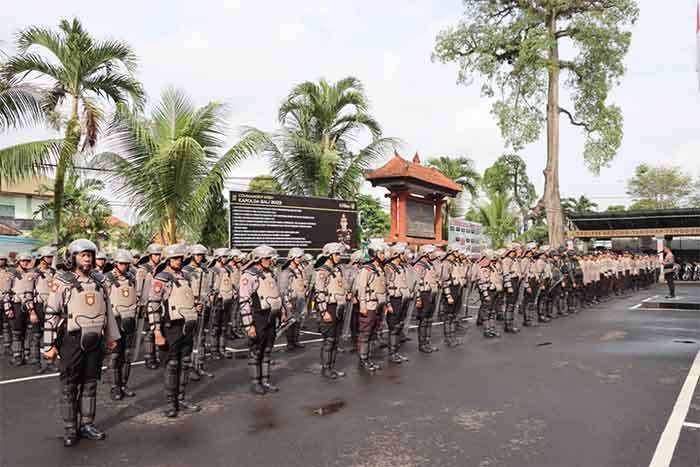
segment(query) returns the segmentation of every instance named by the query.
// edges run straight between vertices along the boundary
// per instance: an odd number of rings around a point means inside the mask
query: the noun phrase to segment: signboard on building
[[[473,253],[479,252],[486,243],[486,241],[482,234],[482,225],[478,223],[469,221],[463,219],[451,218],[449,222],[448,237],[449,243],[458,243],[467,248],[467,250]]]
[[[283,257],[291,247],[299,247],[313,254],[318,253],[327,242],[342,242],[350,248],[357,248],[358,214],[356,202],[321,198],[315,198],[258,193],[231,191],[229,196],[230,204],[230,246],[247,252],[262,244],[275,248]]]
[[[407,235],[416,238],[426,238],[430,239],[435,238],[435,209],[433,203],[426,203],[409,199],[406,203],[407,225]]]

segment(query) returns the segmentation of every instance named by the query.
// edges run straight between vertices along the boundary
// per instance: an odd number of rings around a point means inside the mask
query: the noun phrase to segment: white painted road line
[[[700,429],[700,424],[697,423],[685,422],[683,424],[684,427],[688,427],[693,428]]]
[[[672,411],[668,421],[659,441],[655,452],[649,467],[666,467],[670,466],[680,433],[686,418],[696,386],[700,377],[700,351],[698,351]]]
[[[50,374],[45,374],[0,381],[0,386],[30,381],[45,379],[59,376],[59,373],[48,373]],[[225,348],[235,354],[242,353],[247,353],[249,349],[238,349],[227,347]],[[300,342],[306,344],[318,343],[323,341],[323,339],[310,339],[302,341]],[[275,344],[274,348],[286,347],[287,343]],[[142,360],[131,364],[134,366],[143,365],[145,362]],[[321,336],[321,334],[309,331],[301,331],[304,333]],[[442,324],[442,322],[434,322],[432,326],[437,326]],[[413,330],[419,326],[412,325],[408,327]],[[465,319],[470,322],[476,318],[470,317]],[[103,366],[102,370],[106,370],[106,366]]]
[[[633,310],[640,308],[642,304],[640,303],[638,304],[633,306],[628,309]]]

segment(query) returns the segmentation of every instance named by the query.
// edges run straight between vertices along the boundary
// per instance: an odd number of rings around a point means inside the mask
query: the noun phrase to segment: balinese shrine
[[[375,187],[380,186],[385,188],[390,192],[386,195],[390,200],[391,229],[387,243],[402,242],[415,246],[426,244],[445,245],[448,241],[442,238],[442,227],[445,201],[445,197],[455,197],[464,189],[458,184],[436,169],[422,165],[417,152],[410,162],[396,153],[384,166],[366,173],[366,178]]]

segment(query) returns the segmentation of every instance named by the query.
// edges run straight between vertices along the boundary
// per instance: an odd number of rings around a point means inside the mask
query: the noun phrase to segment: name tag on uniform
[[[125,297],[129,297],[130,293],[129,289],[127,288],[123,288],[122,291],[122,295]]]

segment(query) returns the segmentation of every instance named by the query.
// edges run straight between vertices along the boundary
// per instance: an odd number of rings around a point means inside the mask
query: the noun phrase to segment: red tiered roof
[[[447,177],[439,171],[433,168],[421,165],[417,152],[412,162],[404,159],[396,151],[394,157],[389,160],[385,165],[373,171],[368,172],[365,178],[371,182],[374,186],[381,185],[400,179],[412,179],[420,183],[427,184],[435,187],[442,188],[446,191],[456,194],[463,191],[462,186]]]

